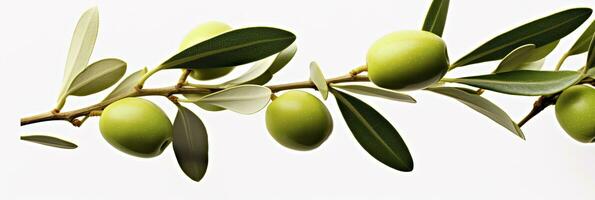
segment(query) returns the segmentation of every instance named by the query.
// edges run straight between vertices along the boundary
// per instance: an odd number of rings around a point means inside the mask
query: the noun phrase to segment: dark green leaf
[[[431,32],[441,37],[445,26],[448,10],[449,4],[449,0],[433,0],[433,1],[427,14],[424,23],[422,30]]]
[[[96,62],[92,64],[87,67],[76,76],[68,90],[67,94],[71,95],[80,96],[84,96],[96,93],[106,89],[116,83],[122,78],[126,71],[126,63],[121,60],[113,58],[108,59],[104,59]]]
[[[410,153],[405,143],[395,128],[378,112],[364,102],[352,96],[337,90],[331,89],[336,99],[342,114],[349,128],[360,145],[372,156],[379,161],[390,167],[400,171],[408,172],[413,170],[413,161]]]
[[[482,45],[453,64],[451,68],[483,62],[497,60],[501,59],[517,47],[527,44],[535,44],[538,48],[545,45],[560,39],[566,36],[580,26],[584,21],[588,19],[592,12],[590,8],[574,8],[557,13],[534,21],[516,28],[498,36]]]
[[[515,122],[509,117],[507,113],[494,104],[488,100],[484,98],[479,95],[470,93],[462,90],[460,88],[448,87],[440,87],[436,88],[427,88],[427,90],[453,98],[475,110],[496,122],[510,131],[521,138],[525,140],[525,137],[521,130]]]
[[[588,70],[592,68],[595,68],[595,34],[593,34],[590,45],[588,55],[586,67],[587,69]]]
[[[572,71],[540,71],[521,70],[517,71],[505,72],[500,73],[470,77],[458,78],[451,81],[453,82],[460,83],[484,89],[508,94],[519,95],[535,96],[551,94],[558,92],[574,84],[581,79],[581,75],[579,73]]]
[[[133,90],[134,86],[136,86],[141,78],[147,73],[147,67],[135,72],[127,77],[103,100],[106,101],[116,98],[120,97],[127,94]]]
[[[592,36],[595,34],[595,19],[590,25],[577,40],[568,52],[567,54],[570,55],[575,55],[583,53],[588,51],[589,49],[589,45],[591,41]]]
[[[161,64],[160,68],[166,69],[171,68],[184,68],[195,69],[214,68],[240,65],[252,62],[268,57],[285,49],[295,41],[296,36],[290,32],[276,28],[264,27],[250,27],[248,28],[238,29],[224,33],[215,37],[199,43],[180,52]]]
[[[193,112],[182,106],[178,106],[179,109],[173,125],[174,129],[173,134],[173,149],[179,165],[185,174],[194,181],[200,181],[204,176],[206,172],[208,163],[208,138],[206,128],[202,122]]]
[[[78,147],[76,144],[57,138],[51,136],[41,135],[30,135],[26,136],[21,136],[21,140],[32,142],[48,146],[66,149],[74,149]]]

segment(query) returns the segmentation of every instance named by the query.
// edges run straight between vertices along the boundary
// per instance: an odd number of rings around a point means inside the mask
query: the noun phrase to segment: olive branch
[[[310,63],[310,80],[274,85],[265,85],[275,74],[289,63],[296,52],[295,35],[288,31],[271,27],[249,27],[229,31],[193,45],[178,52],[158,66],[149,70],[145,68],[130,74],[123,80],[127,65],[121,59],[109,58],[89,64],[89,58],[93,50],[98,30],[98,8],[91,8],[82,15],[75,29],[67,59],[63,85],[56,107],[48,112],[21,118],[21,126],[41,122],[58,120],[67,121],[76,126],[81,126],[89,117],[101,116],[103,109],[115,102],[128,97],[164,96],[180,107],[174,125],[185,129],[174,129],[173,144],[177,159],[183,171],[195,181],[199,181],[206,171],[207,157],[206,147],[194,148],[199,142],[187,141],[206,139],[206,130],[198,117],[183,106],[184,103],[205,104],[219,107],[242,114],[251,114],[259,111],[276,98],[275,93],[287,90],[308,88],[318,90],[325,101],[329,93],[334,95],[341,112],[351,131],[365,150],[382,163],[400,171],[412,171],[413,161],[407,147],[394,126],[372,107],[350,94],[373,96],[402,102],[415,103],[415,99],[401,91],[387,89],[368,84],[346,84],[357,82],[363,83],[372,82],[366,73],[369,67],[363,64],[343,75],[327,79],[316,62]],[[571,86],[586,84],[595,85],[595,22],[591,23],[568,51],[560,59],[553,71],[542,70],[544,60],[558,45],[559,41],[580,27],[592,14],[591,8],[572,8],[543,17],[503,33],[481,45],[449,66],[448,71],[463,67],[494,61],[500,61],[492,73],[480,75],[454,78],[444,77],[424,90],[453,98],[493,120],[520,138],[525,139],[525,135],[520,128],[547,107],[555,104],[561,93]],[[507,113],[481,95],[485,90],[506,94],[538,97],[529,113],[517,123],[510,118]],[[198,84],[187,79],[193,70],[214,69],[252,63],[252,67],[242,75],[229,81],[213,85]],[[422,29],[441,37],[444,31],[448,10],[449,0],[434,0],[427,13]],[[87,96],[104,90],[120,82],[100,103],[69,111],[61,111],[69,96]],[[174,85],[160,88],[143,88],[145,81],[160,70],[182,69],[181,76]],[[20,137],[25,140],[62,148],[76,148],[76,144],[51,136],[34,135]],[[566,58],[587,52],[586,65],[576,71],[560,71]],[[206,168],[191,167],[201,164]]]

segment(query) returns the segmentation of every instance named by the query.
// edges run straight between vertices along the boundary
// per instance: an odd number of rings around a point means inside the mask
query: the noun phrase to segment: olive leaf
[[[530,60],[530,56],[536,51],[535,45],[531,44],[527,44],[529,45],[524,45],[514,50],[505,57],[500,63],[497,68],[493,73],[497,73],[504,72],[520,70],[540,70],[544,63],[546,59],[541,59],[536,61]]]
[[[587,61],[585,68],[589,71],[594,68],[595,68],[595,32],[592,37],[589,49]]]
[[[553,42],[559,40],[572,32],[588,19],[592,12],[591,8],[575,8],[562,11],[554,14],[534,21],[521,26],[502,34],[487,42],[452,64],[450,68],[454,68],[466,65],[501,59],[514,49],[522,45],[529,44],[535,44],[538,48]]]
[[[182,170],[188,177],[197,182],[203,178],[206,172],[208,164],[208,140],[207,131],[202,121],[190,110],[182,106],[178,106],[178,111],[173,126],[173,149],[178,163]]]
[[[280,29],[268,27],[250,27],[229,31],[224,33],[190,47],[178,53],[160,65],[159,68],[163,69],[180,68],[198,69],[223,67],[240,65],[252,62],[268,57],[285,49],[295,41],[296,37],[293,33]]]
[[[269,101],[272,94],[272,91],[267,87],[256,85],[241,85],[228,88],[199,98],[196,102],[212,105],[218,106],[241,114],[251,114],[255,113],[259,111],[266,106]]]
[[[439,87],[435,88],[427,88],[427,90],[443,95],[448,96],[455,99],[491,119],[495,122],[499,124],[524,140],[525,136],[517,124],[509,117],[507,113],[497,106],[488,100],[484,98],[479,95],[470,93],[455,87]]]
[[[26,141],[53,147],[67,149],[74,149],[78,147],[77,145],[71,142],[65,140],[50,136],[44,135],[29,135],[27,136],[21,136],[20,139]]]
[[[340,89],[354,93],[364,95],[376,97],[392,100],[411,103],[416,103],[416,100],[412,97],[406,94],[401,93],[394,91],[381,88],[368,86],[364,85],[343,85],[331,84],[331,88],[336,88]]]
[[[449,0],[433,0],[424,22],[422,30],[426,31],[431,32],[439,36],[442,36],[446,21],[449,5]]]
[[[504,72],[500,73],[468,77],[454,79],[450,82],[455,82],[489,90],[508,94],[519,95],[535,96],[551,94],[558,92],[568,87],[573,85],[581,79],[581,74],[573,71],[542,71],[520,70],[518,71]]]
[[[106,89],[116,83],[122,78],[126,71],[126,63],[121,60],[113,58],[109,58],[98,61],[90,65],[78,74],[69,87],[67,94],[77,96],[84,96],[96,93]]]
[[[319,66],[316,62],[311,62],[310,65],[310,80],[313,82],[317,89],[321,94],[324,100],[328,99],[328,92],[329,92],[327,83],[321,70]]]
[[[110,94],[105,97],[103,101],[108,101],[113,99],[118,98],[131,92],[136,85],[137,85],[139,81],[147,72],[148,71],[146,67],[144,67],[144,68],[140,70],[135,72],[127,77],[119,84],[116,87]]]
[[[589,47],[592,37],[595,33],[595,21],[594,19],[589,26],[582,34],[573,45],[569,51],[568,50],[567,55],[576,55],[584,53],[588,51]]]
[[[413,161],[410,153],[405,143],[395,128],[381,114],[364,102],[354,97],[332,88],[331,91],[335,97],[347,125],[360,145],[371,155],[377,160],[390,167],[400,171],[408,172],[413,170]]]
[[[528,45],[524,45],[517,48],[511,52],[506,56],[504,58],[500,63],[494,73],[505,72],[525,69],[526,70],[535,70],[534,65],[523,66],[523,64],[527,62],[527,59],[530,54],[535,50],[536,46],[533,44],[526,44]],[[540,67],[536,68],[539,69]]]
[[[297,45],[293,44],[288,47],[282,51],[275,55],[270,56],[264,59],[257,62],[247,71],[243,74],[238,77],[228,81],[219,85],[226,87],[243,84],[251,84],[262,85],[266,83],[272,79],[272,75],[277,72],[290,62],[289,61],[294,57],[297,50]]]
[[[65,98],[67,92],[72,82],[79,73],[87,66],[95,44],[98,32],[99,18],[97,7],[93,7],[84,12],[78,22],[72,37],[65,68],[62,88],[59,97],[60,99]]]

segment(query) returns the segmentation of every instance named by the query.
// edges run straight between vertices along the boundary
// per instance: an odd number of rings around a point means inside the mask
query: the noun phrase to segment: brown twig
[[[534,102],[533,107],[529,113],[521,120],[518,122],[518,126],[521,127],[525,124],[531,119],[551,105],[555,105],[557,99],[561,93],[562,92],[559,92],[554,94],[541,96]],[[595,80],[591,78],[587,77],[588,78],[585,78],[577,84],[590,84],[595,86]]]
[[[62,112],[49,112],[26,117],[20,119],[21,123],[21,126],[46,121],[63,120],[71,122],[76,121],[78,117],[89,115],[91,112],[103,110],[106,106],[116,101],[127,97],[150,96],[163,96],[170,99],[173,94],[207,94],[224,89],[222,88],[199,88],[177,87],[177,84],[169,87],[146,89],[136,88],[129,93],[118,98],[115,98],[105,101],[86,107],[70,111]],[[299,82],[267,86],[274,92],[285,90],[303,88],[315,88],[315,85],[309,81],[302,81],[304,82]],[[327,79],[327,84],[334,83],[364,81],[369,81],[368,77],[363,75],[355,75],[349,74],[333,78]]]

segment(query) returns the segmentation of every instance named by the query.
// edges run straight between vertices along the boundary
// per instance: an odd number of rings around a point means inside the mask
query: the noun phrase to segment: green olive
[[[131,97],[119,100],[109,105],[103,111],[99,123],[100,131],[107,142],[117,149],[131,155],[148,158],[160,155],[170,142],[172,138],[172,134],[173,130],[171,122],[164,112],[155,104],[147,100],[140,98]]]
[[[556,116],[559,123],[568,135],[580,142],[587,143],[591,143],[595,142],[595,88],[584,85],[575,85],[563,91],[557,100],[555,107]]]
[[[211,38],[221,34],[228,31],[232,29],[230,26],[221,22],[213,21],[199,25],[186,35],[179,48],[180,51]],[[192,70],[190,76],[195,79],[200,80],[209,80],[221,77],[231,72],[235,67],[224,67],[222,68],[218,68],[200,69]]]
[[[399,90],[413,90],[422,89],[438,81],[444,76],[448,69],[449,63],[446,46],[445,42],[438,36],[432,33],[424,31],[397,31],[384,36],[375,42],[373,44],[368,51],[367,56],[367,64],[369,77],[374,84],[384,88]]]
[[[314,149],[321,145],[328,137],[332,131],[333,125],[331,116],[325,105],[318,99],[309,93],[301,91],[289,91],[278,97],[268,106],[266,113],[266,126],[270,134],[277,142],[286,147],[291,149],[305,151]]]

